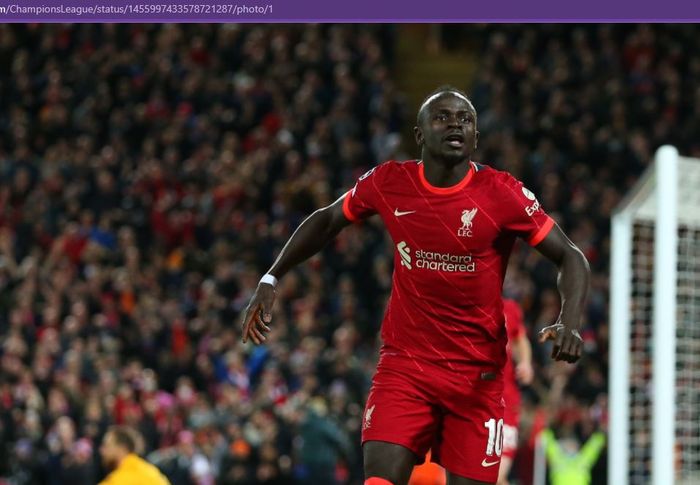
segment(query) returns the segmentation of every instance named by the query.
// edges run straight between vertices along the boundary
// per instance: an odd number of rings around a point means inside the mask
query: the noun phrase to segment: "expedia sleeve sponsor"
[[[553,224],[550,218],[544,211],[540,203],[533,192],[526,188],[522,183],[505,172],[501,172],[500,180],[503,194],[503,202],[500,213],[502,227],[507,231],[532,243],[537,243],[542,240]]]
[[[531,206],[527,206],[525,207],[525,211],[529,216],[533,216],[541,207],[539,201],[535,199]]]

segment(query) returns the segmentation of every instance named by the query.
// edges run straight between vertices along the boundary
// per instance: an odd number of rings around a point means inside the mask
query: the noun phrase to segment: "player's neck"
[[[423,159],[424,170],[424,174],[427,181],[431,185],[435,187],[450,187],[455,185],[462,181],[467,174],[470,168],[470,160],[466,159],[456,164],[452,165],[439,161],[424,160]]]

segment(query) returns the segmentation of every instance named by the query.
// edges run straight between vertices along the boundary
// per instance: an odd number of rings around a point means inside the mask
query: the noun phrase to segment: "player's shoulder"
[[[399,174],[407,174],[413,171],[418,171],[419,162],[416,160],[406,160],[402,161],[394,160],[387,160],[373,167],[363,174],[358,180],[362,180],[371,177],[378,179],[390,179]]]
[[[514,176],[507,171],[499,170],[488,165],[473,162],[475,173],[475,178],[485,182],[489,182],[497,184],[510,184],[519,182]]]
[[[416,170],[416,172],[419,168],[421,161],[413,159],[411,160],[389,160],[382,163],[381,165],[385,167],[385,170],[397,172],[398,171],[406,172]]]
[[[489,190],[498,191],[512,194],[518,197],[524,196],[529,200],[535,200],[534,194],[525,187],[523,182],[519,180],[509,172],[496,169],[487,165],[480,165],[481,168],[477,170],[474,179],[484,186]]]

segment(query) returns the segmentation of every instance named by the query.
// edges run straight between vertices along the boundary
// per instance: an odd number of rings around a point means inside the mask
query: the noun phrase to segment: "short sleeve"
[[[371,169],[360,177],[358,179],[354,187],[346,193],[343,203],[343,212],[345,216],[349,221],[356,222],[371,216],[377,213],[377,203],[379,188],[379,181],[382,176],[383,166],[381,165]]]
[[[526,240],[531,246],[535,246],[544,240],[554,226],[554,220],[545,213],[534,193],[524,187],[523,183],[503,171],[502,190],[504,195],[503,214],[503,228]]]

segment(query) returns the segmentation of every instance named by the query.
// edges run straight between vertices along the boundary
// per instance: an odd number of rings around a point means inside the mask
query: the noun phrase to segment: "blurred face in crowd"
[[[456,92],[447,91],[437,94],[426,101],[421,108],[418,115],[418,125],[414,129],[417,144],[421,147],[423,159],[438,160],[451,164],[455,164],[469,159],[476,148],[478,133],[476,126],[477,117],[475,109],[470,101],[462,95]]]
[[[121,460],[128,454],[128,451],[122,446],[117,443],[112,432],[107,432],[104,438],[100,450],[100,454],[104,465],[109,469],[116,468]]]

